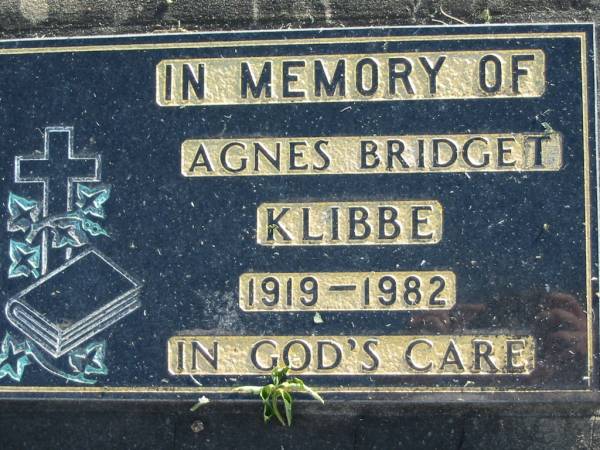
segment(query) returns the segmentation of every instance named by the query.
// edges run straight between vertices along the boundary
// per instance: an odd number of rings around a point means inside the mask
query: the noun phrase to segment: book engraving
[[[111,195],[111,186],[101,182],[101,155],[74,154],[73,127],[47,127],[44,131],[44,153],[15,157],[14,181],[19,184],[32,183],[42,184],[41,198],[37,199],[33,188],[25,193],[9,192],[7,229],[15,237],[10,239],[8,278],[34,281],[9,298],[4,307],[5,316],[23,338],[11,331],[6,331],[0,349],[0,379],[20,382],[27,366],[35,363],[45,371],[71,382],[96,385],[98,377],[107,375],[109,370],[105,360],[107,347],[105,339],[97,339],[103,331],[139,308],[142,285],[91,244],[110,235],[102,222],[106,219],[105,204]]]

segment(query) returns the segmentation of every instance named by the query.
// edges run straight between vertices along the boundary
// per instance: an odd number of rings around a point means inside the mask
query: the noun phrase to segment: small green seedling
[[[189,410],[193,412],[197,410],[201,407],[209,403],[211,401],[205,396],[199,397],[198,402]]]
[[[319,401],[324,405],[324,401],[321,396],[306,385],[299,378],[293,377],[288,377],[289,367],[274,368],[271,375],[272,383],[262,386],[243,386],[233,389],[237,392],[258,395],[261,399],[263,403],[263,418],[266,424],[274,415],[283,426],[291,426],[292,420],[292,407],[293,403],[292,392],[303,392],[311,395],[314,399]],[[279,398],[283,400],[285,415],[285,420],[279,409]]]

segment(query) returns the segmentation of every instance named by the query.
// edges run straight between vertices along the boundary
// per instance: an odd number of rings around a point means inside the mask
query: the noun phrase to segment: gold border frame
[[[591,276],[592,270],[590,180],[588,71],[587,58],[587,32],[570,32],[471,34],[411,36],[388,36],[284,39],[273,39],[238,41],[189,42],[146,44],[110,44],[55,47],[37,47],[10,49],[0,49],[0,56],[15,55],[59,53],[79,53],[88,52],[158,50],[210,48],[255,47],[279,45],[286,46],[313,44],[365,43],[374,42],[450,41],[469,40],[524,39],[538,39],[573,38],[580,39],[582,91],[582,122],[584,161],[584,190],[586,255],[587,345],[588,352],[587,389],[552,390],[520,389],[499,389],[492,387],[469,388],[437,387],[395,387],[391,386],[379,387],[315,387],[321,393],[348,393],[363,394],[394,393],[484,393],[488,392],[533,394],[540,393],[570,393],[574,394],[592,392],[594,351],[593,334],[593,313]],[[0,386],[0,394],[11,393],[42,393],[133,394],[137,393],[154,394],[191,394],[210,393],[223,394],[232,392],[232,387],[77,387],[55,386]]]

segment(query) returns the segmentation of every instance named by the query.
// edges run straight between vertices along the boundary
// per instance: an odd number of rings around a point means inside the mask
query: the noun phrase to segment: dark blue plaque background
[[[0,192],[2,223],[6,223],[8,191],[40,197],[41,187],[13,183],[14,156],[43,149],[43,127],[57,125],[74,126],[75,151],[102,154],[102,181],[113,186],[105,220],[112,237],[93,240],[95,246],[144,283],[140,309],[102,334],[107,338],[108,375],[103,385],[113,387],[193,387],[190,378],[168,375],[165,346],[169,337],[189,329],[197,333],[264,335],[432,334],[410,327],[410,312],[360,312],[322,313],[324,324],[314,324],[313,313],[244,313],[238,309],[238,276],[244,272],[376,271],[429,269],[452,270],[457,274],[457,305],[482,304],[483,311],[454,333],[528,333],[538,338],[538,359],[550,361],[542,372],[530,377],[325,377],[306,377],[316,386],[395,387],[463,387],[467,382],[507,390],[595,390],[596,375],[589,381],[586,354],[564,366],[547,356],[555,347],[544,344],[547,332],[537,318],[549,291],[569,294],[587,311],[586,283],[583,122],[581,58],[586,58],[588,95],[593,99],[592,27],[587,25],[531,26],[362,29],[257,33],[191,34],[60,40],[7,41],[0,44],[4,48],[106,45],[106,51],[0,55]],[[163,58],[291,55],[537,48],[545,51],[548,83],[543,97],[530,99],[499,99],[314,103],[310,104],[161,108],[155,102],[155,67]],[[184,139],[205,137],[379,135],[509,132],[544,132],[544,121],[564,136],[564,168],[559,172],[533,173],[405,174],[220,178],[183,178],[180,173],[180,146]],[[256,208],[262,202],[400,199],[437,199],[444,207],[444,235],[441,244],[427,246],[293,247],[275,249],[258,245],[255,238]],[[271,46],[197,49],[160,49],[161,43],[250,40],[277,40]],[[9,237],[4,226],[0,227],[1,302],[30,283],[7,278]],[[284,45],[282,38],[374,36],[373,43],[316,44]],[[21,386],[66,386],[62,380],[30,366],[22,379]],[[593,274],[596,274],[596,199],[595,150],[590,157]],[[437,40],[432,35],[547,33],[547,37]],[[581,56],[579,39],[551,33],[585,31],[589,53]],[[229,386],[244,381],[209,376],[200,380],[206,386]],[[152,50],[110,50],[111,44],[157,44]],[[423,41],[386,42],[386,35],[423,35]],[[13,329],[2,315],[0,333]],[[590,122],[590,149],[594,149],[594,121]],[[588,115],[595,116],[592,100]],[[3,378],[3,385],[17,385]]]

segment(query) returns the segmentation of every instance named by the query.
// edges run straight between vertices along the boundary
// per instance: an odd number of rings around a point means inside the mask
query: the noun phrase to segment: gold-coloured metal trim
[[[8,49],[1,49],[0,54],[12,55],[82,52],[121,51],[190,49],[209,48],[234,48],[258,46],[271,46],[276,45],[291,46],[313,44],[330,44],[387,42],[441,41],[477,40],[516,39],[546,39],[566,37],[571,38],[585,38],[585,32],[559,32],[555,33],[523,33],[488,35],[469,34],[448,36],[444,35],[418,36],[397,36],[363,37],[310,38],[294,39],[273,39],[237,41],[188,42],[151,44],[117,44],[91,45],[56,47],[39,47]]]

